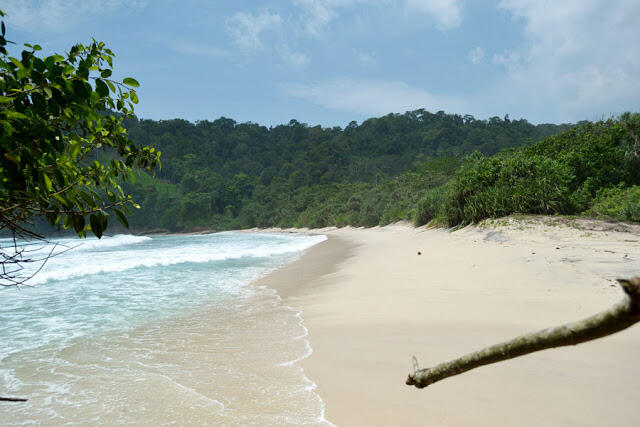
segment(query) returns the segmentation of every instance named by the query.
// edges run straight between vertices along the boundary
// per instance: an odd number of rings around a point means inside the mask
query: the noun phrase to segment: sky
[[[141,84],[136,114],[141,118],[160,119],[214,120],[220,116],[267,125],[287,123],[292,119],[312,125],[339,126],[373,117],[419,109],[471,115],[481,119],[508,114],[511,119],[524,118],[534,123],[563,123],[599,119],[640,108],[640,0],[285,0],[277,1],[261,0],[212,1],[195,0],[7,0],[0,6],[6,13],[7,38],[17,43],[39,43],[47,53],[64,53],[77,42],[104,41],[116,54],[115,77],[135,77]]]

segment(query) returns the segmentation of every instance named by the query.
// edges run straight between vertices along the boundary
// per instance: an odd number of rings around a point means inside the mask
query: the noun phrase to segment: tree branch
[[[538,351],[546,349],[577,344],[603,337],[625,329],[640,321],[640,276],[629,280],[617,279],[625,293],[624,299],[607,310],[585,319],[557,327],[545,329],[534,333],[527,334],[464,356],[449,362],[443,363],[431,368],[419,369],[414,357],[414,373],[408,376],[406,384],[422,388],[449,377],[457,375],[478,367],[510,359]]]
[[[25,402],[29,400],[25,398],[6,397],[0,397],[0,401],[15,402]]]

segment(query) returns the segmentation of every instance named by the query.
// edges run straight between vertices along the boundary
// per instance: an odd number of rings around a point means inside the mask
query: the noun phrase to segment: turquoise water
[[[307,356],[311,352],[300,314],[282,305],[275,291],[247,284],[269,271],[295,259],[304,250],[326,239],[322,236],[230,232],[205,235],[136,236],[128,235],[86,240],[79,246],[52,258],[26,287],[0,289],[0,394],[29,397],[28,404],[0,405],[0,424],[134,423],[139,424],[191,423],[250,424],[266,425],[323,423],[323,405],[312,383],[293,362]],[[68,246],[83,241],[68,239],[59,242]]]

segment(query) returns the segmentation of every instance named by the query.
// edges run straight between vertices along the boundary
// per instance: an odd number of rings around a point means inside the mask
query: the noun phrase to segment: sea
[[[312,353],[301,314],[283,304],[276,291],[250,283],[299,257],[304,250],[327,239],[322,235],[234,232],[198,235],[166,235],[150,236],[118,235],[96,239],[58,238],[53,245],[30,245],[28,256],[35,260],[52,252],[53,256],[42,266],[32,262],[24,275],[43,267],[24,286],[0,288],[0,396],[29,398],[25,403],[0,402],[0,425],[329,425],[324,418],[324,404],[315,386],[297,363]],[[13,241],[0,238],[0,247],[10,252]]]

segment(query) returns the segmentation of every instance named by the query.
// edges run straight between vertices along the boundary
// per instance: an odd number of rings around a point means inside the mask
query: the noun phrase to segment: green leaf
[[[129,224],[124,213],[120,210],[116,208],[114,208],[114,212],[119,222],[127,228],[129,228]]]
[[[53,189],[52,183],[50,179],[46,173],[43,173],[42,176],[43,176],[43,180],[45,184],[47,191],[51,192]]]
[[[2,96],[0,96],[0,103],[4,103],[3,104],[14,102],[13,101],[14,98]]]
[[[110,69],[106,69],[101,72],[101,77],[103,78],[107,78],[111,76],[112,75],[112,71]]]
[[[70,202],[58,194],[53,194],[52,196],[61,204],[65,207],[68,208],[71,206]]]
[[[96,237],[101,238],[103,233],[103,221],[99,218],[98,214],[91,214],[90,217],[90,222],[91,230]]]
[[[138,104],[138,98],[137,93],[133,90],[130,91],[130,96],[132,101],[134,104]]]
[[[105,83],[100,79],[96,79],[95,83],[96,85],[96,91],[100,96],[101,97],[107,97],[109,94],[109,89]]]
[[[24,65],[17,59],[13,57],[9,57],[9,60],[19,69],[23,69],[24,67]]]
[[[83,216],[79,214],[72,214],[70,218],[71,223],[74,229],[77,233],[81,233],[83,230],[85,226],[85,220]]]
[[[130,77],[127,77],[123,79],[123,83],[126,85],[134,87],[139,87],[139,85],[138,81]]]
[[[12,119],[26,119],[29,117],[24,114],[14,111],[3,111],[4,114],[6,114],[7,118]]]

